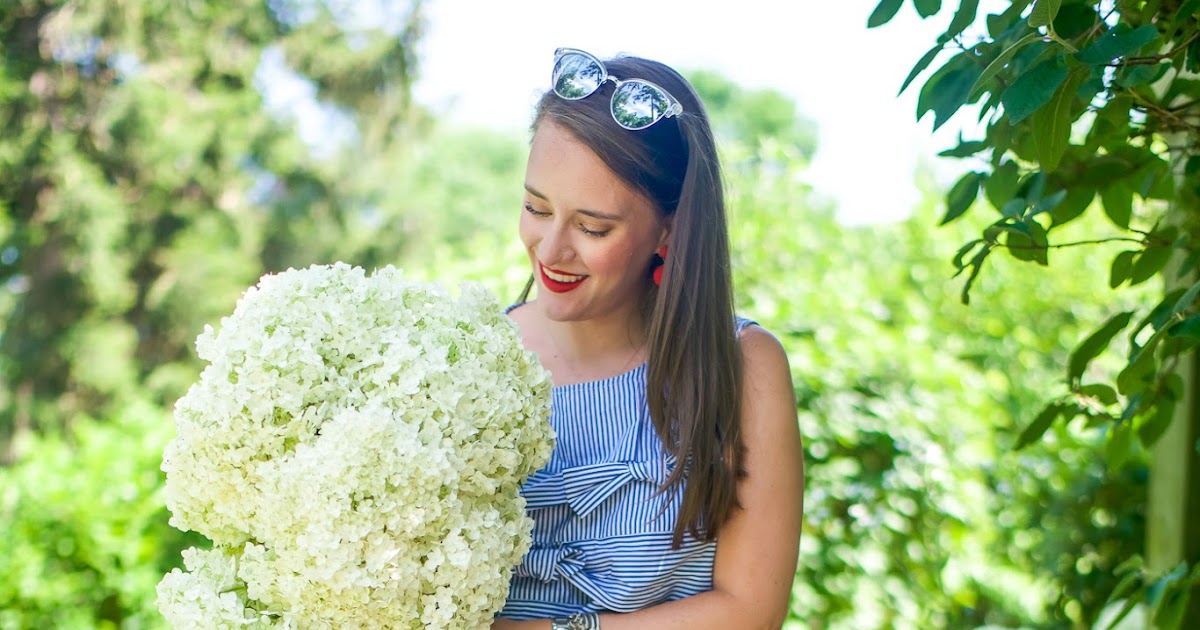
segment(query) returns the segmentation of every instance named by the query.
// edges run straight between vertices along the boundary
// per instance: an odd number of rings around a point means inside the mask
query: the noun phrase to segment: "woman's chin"
[[[538,296],[537,303],[541,312],[546,319],[561,322],[578,320],[580,314],[578,306],[574,301],[562,295],[546,292]]]

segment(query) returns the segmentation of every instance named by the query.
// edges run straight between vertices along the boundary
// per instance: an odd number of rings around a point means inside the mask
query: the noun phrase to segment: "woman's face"
[[[583,321],[634,308],[648,280],[648,268],[654,252],[666,242],[667,226],[650,201],[624,184],[595,153],[554,122],[543,121],[535,131],[527,166],[520,234],[527,251],[539,289],[537,301],[543,313],[554,321]]]

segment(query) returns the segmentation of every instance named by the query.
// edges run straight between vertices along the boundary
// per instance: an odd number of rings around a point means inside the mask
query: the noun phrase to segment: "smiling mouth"
[[[585,275],[577,275],[564,273],[560,271],[553,270],[539,263],[543,284],[548,290],[558,293],[569,291],[579,286],[589,276]]]

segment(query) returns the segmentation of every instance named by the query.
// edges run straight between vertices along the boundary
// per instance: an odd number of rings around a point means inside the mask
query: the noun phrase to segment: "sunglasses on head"
[[[648,128],[663,118],[677,116],[683,112],[683,106],[664,89],[653,83],[642,79],[619,79],[610,75],[600,60],[586,52],[569,48],[556,49],[552,78],[553,89],[556,95],[566,100],[580,100],[596,92],[607,81],[613,81],[616,86],[611,98],[610,111],[613,118],[622,128],[635,131]]]

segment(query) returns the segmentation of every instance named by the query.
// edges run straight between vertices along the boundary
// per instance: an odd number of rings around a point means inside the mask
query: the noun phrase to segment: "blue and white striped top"
[[[675,458],[667,454],[652,425],[646,398],[646,365],[608,379],[553,387],[550,421],[557,433],[557,445],[546,467],[530,477],[522,490],[533,521],[532,547],[514,573],[507,603],[497,616],[519,620],[563,616],[579,612],[628,612],[710,590],[716,546],[685,535],[680,549],[672,550],[672,537],[682,496],[681,488],[653,496],[676,464]],[[753,322],[738,318],[737,332]]]

